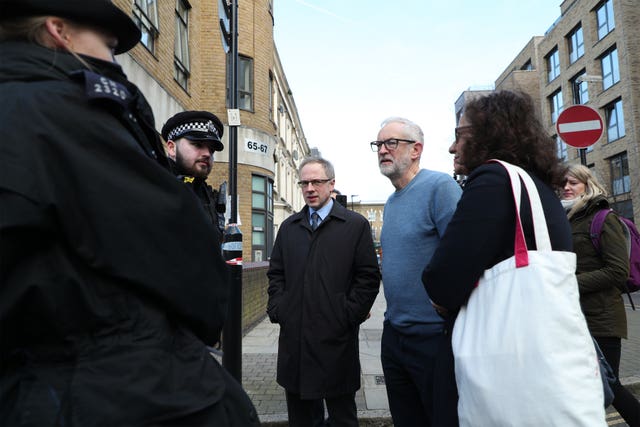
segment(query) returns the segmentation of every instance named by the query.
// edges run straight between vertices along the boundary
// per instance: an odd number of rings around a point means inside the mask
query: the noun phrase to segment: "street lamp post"
[[[351,209],[353,212],[354,208],[354,198],[359,197],[358,195],[353,195],[349,196],[351,197]]]

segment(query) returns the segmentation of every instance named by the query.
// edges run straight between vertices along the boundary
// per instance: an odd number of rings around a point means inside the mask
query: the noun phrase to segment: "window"
[[[559,159],[560,160],[564,162],[564,161],[568,160],[568,152],[566,143],[558,136],[556,135],[555,140],[556,138],[557,151],[557,155]]]
[[[583,77],[587,74],[584,71],[575,77],[570,81],[572,90],[573,100],[574,104],[584,104],[589,101],[588,82],[581,79]]]
[[[142,33],[141,42],[151,53],[155,53],[155,43],[158,33],[158,25],[157,4],[157,0],[135,0],[133,18]]]
[[[614,84],[620,81],[620,73],[619,69],[617,49],[613,48],[601,58],[601,63],[603,83],[603,90],[606,90]]]
[[[238,61],[238,103],[237,108],[250,111],[253,111],[253,59],[239,54]],[[227,80],[227,105],[230,105],[231,81]],[[231,56],[227,54],[227,64],[228,70],[231,70]],[[226,75],[230,78],[231,74],[229,71]]]
[[[611,175],[612,183],[611,182],[612,194],[614,196],[630,192],[630,181],[627,152],[610,158]]]
[[[275,123],[276,122],[276,118],[274,112],[275,96],[275,92],[276,88],[274,79],[273,75],[270,70],[269,75],[269,117],[271,121]]]
[[[560,69],[559,52],[556,46],[549,54],[546,58],[547,67],[548,75],[548,82],[550,82],[560,75]]]
[[[575,29],[571,31],[567,37],[568,43],[568,47],[570,64],[574,62],[584,55],[584,46],[583,31],[581,25],[578,25]]]
[[[558,90],[552,94],[549,98],[551,115],[551,119],[552,123],[556,123],[557,118],[563,109],[563,99],[561,90]]]
[[[529,71],[533,70],[533,66],[531,60],[532,59],[530,59],[526,61],[520,69],[520,70]]]
[[[610,207],[622,216],[629,219],[635,223],[633,212],[633,204],[631,199],[622,201],[610,203]]]
[[[252,175],[252,261],[257,262],[267,260],[270,256],[273,243],[273,181],[264,176],[256,175]]]
[[[376,221],[377,215],[377,214],[376,210],[372,209],[367,211],[367,217],[368,221],[372,222]]]
[[[607,0],[600,5],[596,10],[597,23],[598,27],[598,38],[599,40],[603,38],[615,28],[615,23],[613,9],[613,0]]]
[[[239,79],[238,84],[239,93],[238,108],[251,111],[253,110],[253,98],[252,94],[253,88],[253,61],[251,58],[240,56],[238,66]]]
[[[176,31],[174,51],[174,78],[186,91],[188,88],[188,80],[190,73],[189,62],[189,45],[188,28],[189,6],[181,0],[176,0]]]
[[[607,139],[609,143],[625,136],[625,130],[623,108],[622,100],[618,99],[605,107],[605,114],[607,130]]]

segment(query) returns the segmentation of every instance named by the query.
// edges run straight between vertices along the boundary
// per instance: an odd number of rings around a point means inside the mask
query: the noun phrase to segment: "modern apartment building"
[[[586,150],[586,163],[607,188],[611,205],[623,215],[638,222],[640,217],[640,4],[637,0],[564,0],[560,6],[561,14],[542,38],[534,36],[495,82],[495,89],[521,89],[538,101],[543,122],[557,141],[558,156],[568,163],[581,163],[579,151],[565,144],[557,135],[555,123],[562,110],[574,104],[585,104],[599,111],[604,123],[604,133],[601,139]]]
[[[310,152],[273,38],[273,0],[239,1],[238,74],[240,125],[238,129],[238,157],[237,173],[238,217],[243,235],[243,256],[245,262],[267,261],[278,226],[286,217],[305,206],[298,187],[297,165]],[[142,41],[128,53],[117,58],[130,79],[138,85],[149,101],[154,111],[158,130],[171,115],[183,110],[205,110],[213,112],[225,123],[224,151],[215,154],[215,163],[209,182],[215,188],[229,179],[229,155],[227,110],[230,105],[228,72],[230,64],[222,44],[219,22],[218,1],[188,0],[113,0],[115,4],[132,16],[142,30]]]

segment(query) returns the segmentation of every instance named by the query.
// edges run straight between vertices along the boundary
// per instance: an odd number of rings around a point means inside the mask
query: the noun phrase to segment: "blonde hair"
[[[50,16],[37,16],[33,17],[29,17],[0,21],[0,42],[13,40],[20,41],[25,41],[55,50],[59,50],[56,46],[52,37],[46,29],[46,21]],[[94,70],[82,57],[72,50],[65,46],[63,49],[73,56],[89,70]],[[77,26],[74,22],[64,19],[69,25]]]
[[[21,40],[49,47],[51,44],[51,40],[50,36],[46,30],[45,24],[47,17],[45,16],[38,16],[34,17],[28,17],[20,19],[6,20],[0,22],[0,42],[11,40]]]
[[[568,175],[576,179],[585,185],[585,192],[577,197],[578,199],[572,208],[568,213],[568,218],[571,218],[575,213],[579,211],[593,199],[599,196],[607,196],[607,192],[603,185],[596,178],[588,167],[578,164],[574,164],[567,167],[565,171],[565,176]]]

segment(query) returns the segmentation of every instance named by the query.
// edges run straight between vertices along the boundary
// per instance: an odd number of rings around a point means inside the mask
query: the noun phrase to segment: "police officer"
[[[226,314],[229,290],[228,269],[220,253],[215,228],[187,189],[168,172],[169,167],[150,107],[140,90],[126,77],[112,55],[127,52],[137,44],[141,34],[134,21],[109,0],[0,0],[0,210],[0,424],[4,426],[29,425],[96,426],[258,426],[257,413],[244,390],[206,349],[219,338]],[[181,215],[189,221],[175,221]]]
[[[216,115],[206,111],[185,111],[176,114],[167,121],[161,131],[163,137],[167,142],[167,149],[169,158],[176,176],[193,190],[199,198],[212,221],[222,233],[225,225],[225,193],[224,188],[226,184],[222,185],[220,191],[214,190],[205,182],[212,168],[214,153],[223,150],[224,146],[221,140],[224,129],[223,124]]]

